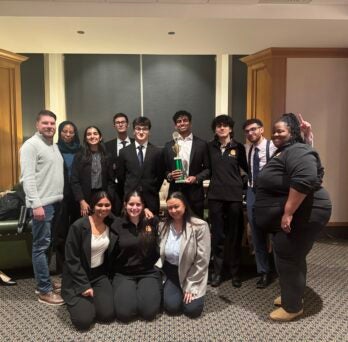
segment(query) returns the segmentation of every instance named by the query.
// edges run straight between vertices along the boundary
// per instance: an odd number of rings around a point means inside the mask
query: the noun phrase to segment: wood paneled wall
[[[19,160],[19,151],[22,141],[22,120],[21,97],[20,70],[20,64],[28,58],[0,49],[0,137],[0,170],[1,174],[0,181],[0,191],[9,189],[18,182],[20,173]]]

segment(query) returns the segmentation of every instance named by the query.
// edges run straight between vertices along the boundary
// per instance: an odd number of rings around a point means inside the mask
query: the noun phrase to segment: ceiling
[[[248,54],[270,47],[348,47],[348,0],[173,0],[70,0],[6,1],[0,0],[0,48],[21,53],[122,53],[165,54]],[[172,36],[167,32],[176,32]],[[85,34],[77,34],[81,30]]]

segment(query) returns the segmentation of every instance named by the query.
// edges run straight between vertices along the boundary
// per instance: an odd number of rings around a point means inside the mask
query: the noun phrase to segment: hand
[[[197,183],[197,180],[195,176],[190,176],[186,178],[185,182],[191,184]]]
[[[88,203],[84,200],[81,200],[80,203],[80,210],[81,216],[86,216],[88,215],[90,211],[90,207]]]
[[[186,304],[188,304],[192,302],[194,295],[192,293],[186,292],[184,294],[183,302]]]
[[[300,113],[297,113],[297,115],[300,125],[300,129],[304,136],[307,141],[307,142],[311,142],[312,138],[313,140],[313,135],[311,125],[309,122],[305,121]]]
[[[181,178],[183,174],[182,170],[177,169],[177,170],[172,171],[171,174],[172,179],[176,180],[180,179],[180,176]]]
[[[33,218],[38,221],[43,221],[45,218],[45,212],[43,207],[37,207],[39,208],[35,208],[31,211],[33,211]]]
[[[94,292],[92,288],[90,288],[88,289],[83,292],[82,291],[82,296],[87,297],[94,297]]]
[[[144,214],[146,219],[152,219],[154,216],[154,214],[147,208],[144,209]]]
[[[293,217],[293,215],[283,214],[281,221],[281,226],[282,230],[286,233],[290,233],[291,231],[291,224]]]

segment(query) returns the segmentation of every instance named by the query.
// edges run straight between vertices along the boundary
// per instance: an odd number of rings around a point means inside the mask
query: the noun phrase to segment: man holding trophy
[[[186,111],[182,110],[174,113],[173,120],[176,130],[173,134],[173,139],[165,144],[164,151],[164,155],[166,170],[166,178],[170,183],[169,194],[175,191],[181,191],[187,199],[196,216],[203,218],[204,208],[204,196],[203,181],[209,178],[210,174],[210,165],[208,151],[208,146],[206,142],[192,134],[192,115]]]

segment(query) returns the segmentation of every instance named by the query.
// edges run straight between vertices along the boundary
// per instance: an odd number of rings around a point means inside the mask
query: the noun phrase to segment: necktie
[[[121,141],[122,147],[122,148],[126,147],[127,143],[125,140],[123,141]]]
[[[139,165],[142,166],[144,161],[143,151],[143,147],[145,146],[140,145],[136,148],[138,149],[137,157],[138,155]]]
[[[260,168],[259,148],[255,147],[253,158],[253,170],[252,175],[253,183],[253,187],[255,187],[256,183],[256,181]]]

